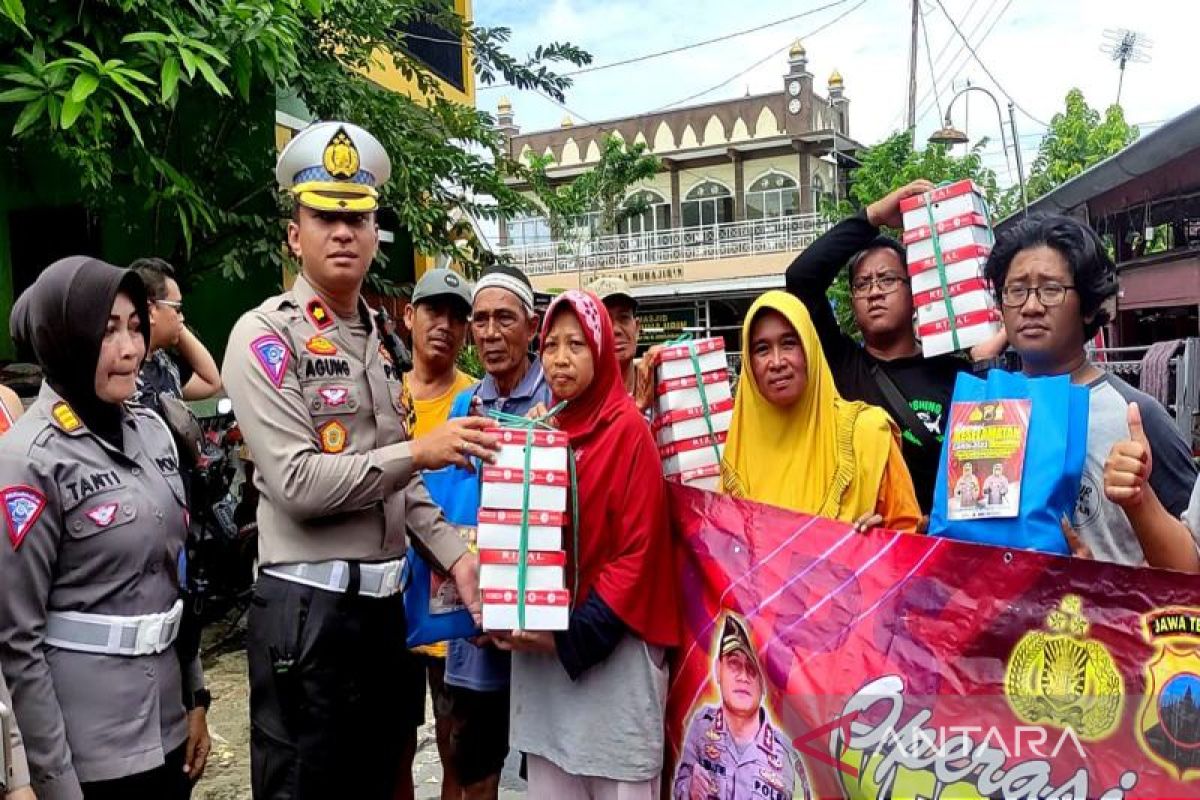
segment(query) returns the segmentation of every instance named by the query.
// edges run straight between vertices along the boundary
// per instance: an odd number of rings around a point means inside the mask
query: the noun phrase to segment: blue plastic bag
[[[407,625],[407,644],[409,648],[477,635],[479,631],[466,608],[452,603],[458,598],[451,581],[437,574],[415,548],[410,546],[407,553],[408,575],[404,596]],[[473,529],[476,525],[479,499],[479,475],[458,467],[448,467],[423,472],[422,477],[431,497],[441,508],[448,522],[461,528]],[[472,387],[456,397],[449,418],[468,416],[475,391]]]
[[[1086,450],[1088,419],[1088,388],[1071,384],[1069,376],[1034,378],[1001,370],[992,370],[985,381],[967,374],[959,374],[951,403],[962,403],[1007,399],[1029,399],[1031,403],[1018,514],[1015,518],[948,520],[949,429],[943,446],[929,527],[930,534],[959,540],[1069,555],[1070,549],[1061,529],[1060,518],[1072,516],[1078,495]]]

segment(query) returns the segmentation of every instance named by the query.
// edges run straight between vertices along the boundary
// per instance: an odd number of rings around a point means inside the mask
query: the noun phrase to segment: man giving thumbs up
[[[1149,481],[1153,466],[1152,450],[1144,429],[1138,403],[1129,403],[1128,408],[1129,438],[1113,444],[1104,469],[1104,490],[1107,498],[1123,509],[1140,542],[1148,565],[1187,572],[1200,572],[1200,556],[1188,526],[1170,514],[1162,504]],[[1200,519],[1200,508],[1195,490],[1185,519],[1189,521],[1193,530]]]

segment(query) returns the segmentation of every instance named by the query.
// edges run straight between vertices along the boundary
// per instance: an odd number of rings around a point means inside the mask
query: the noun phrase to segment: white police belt
[[[332,592],[345,593],[350,584],[351,562],[336,560],[322,562],[276,565],[262,568],[262,572],[281,579]],[[384,598],[392,596],[403,590],[406,576],[405,559],[375,563],[355,562],[360,572],[358,594],[374,598]]]
[[[184,606],[182,600],[177,600],[169,611],[136,616],[122,616],[73,612],[49,612],[47,621],[45,643],[66,650],[91,653],[124,656],[143,656],[162,653],[171,647],[178,635]]]

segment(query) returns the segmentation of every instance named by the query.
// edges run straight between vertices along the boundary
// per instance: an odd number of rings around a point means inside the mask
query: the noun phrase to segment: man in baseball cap
[[[405,404],[409,410],[409,429],[414,439],[419,440],[449,419],[456,398],[463,391],[475,385],[475,379],[457,368],[457,360],[465,344],[468,320],[471,312],[472,287],[467,279],[451,269],[439,268],[426,271],[414,287],[411,302],[404,310],[404,320],[412,335],[413,368],[403,376]],[[445,641],[413,648],[423,679],[407,688],[413,692],[413,701],[425,705],[425,685],[428,685],[436,720],[436,737],[439,755],[443,765],[443,789],[454,797],[461,793],[454,771],[448,767],[451,728],[445,714],[445,704],[442,700],[447,650]],[[405,749],[400,766],[400,775],[405,778],[411,775],[415,749]],[[438,579],[438,595],[450,587]],[[442,599],[453,603],[452,595]],[[436,502],[438,497],[431,487]]]
[[[637,376],[634,363],[636,357],[640,328],[636,315],[637,303],[626,281],[618,277],[601,277],[587,287],[604,302],[613,324],[616,353],[627,391],[633,396],[637,386]]]

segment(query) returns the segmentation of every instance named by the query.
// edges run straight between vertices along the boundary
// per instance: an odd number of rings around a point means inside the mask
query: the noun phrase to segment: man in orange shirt
[[[416,440],[448,420],[454,400],[458,394],[476,383],[476,379],[459,370],[456,365],[466,340],[467,325],[471,312],[472,290],[466,278],[449,269],[434,269],[426,272],[415,286],[411,303],[404,311],[405,324],[412,332],[413,369],[404,375],[404,396],[409,409],[408,428]],[[440,710],[447,647],[445,642],[414,648],[424,666],[435,712],[437,741],[440,759],[445,766],[448,751],[449,723]],[[411,796],[412,766],[415,750],[412,741],[401,764],[401,780],[397,800]],[[442,798],[458,800],[462,793],[451,770],[443,768]],[[424,696],[424,684],[412,688]]]

